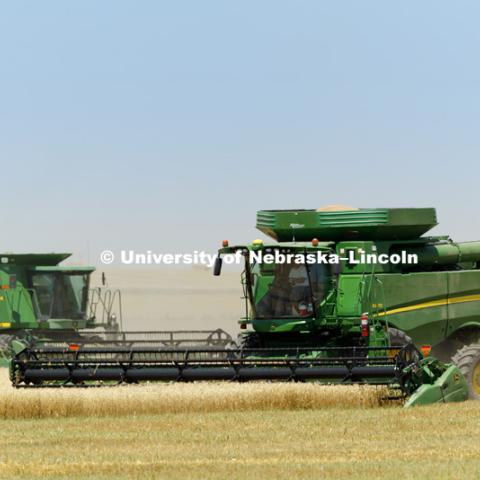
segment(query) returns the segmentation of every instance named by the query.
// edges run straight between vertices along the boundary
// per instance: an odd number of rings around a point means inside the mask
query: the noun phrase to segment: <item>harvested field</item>
[[[82,478],[149,479],[284,479],[396,479],[400,478],[471,479],[480,477],[480,425],[478,421],[480,402],[429,406],[406,410],[379,406],[381,391],[373,388],[347,387],[322,387],[314,385],[236,384],[209,384],[153,385],[83,390],[13,390],[4,377],[0,390],[2,426],[0,433],[0,479],[78,479]]]

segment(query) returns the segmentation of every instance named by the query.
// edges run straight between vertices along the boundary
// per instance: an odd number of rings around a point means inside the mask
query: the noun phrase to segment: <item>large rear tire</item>
[[[467,382],[469,395],[469,398],[478,400],[480,397],[480,343],[474,343],[473,344],[467,345],[458,350],[452,359],[453,363],[458,367],[464,376]]]

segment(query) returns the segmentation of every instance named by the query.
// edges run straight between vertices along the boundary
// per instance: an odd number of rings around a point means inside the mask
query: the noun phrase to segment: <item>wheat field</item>
[[[471,479],[480,478],[480,402],[429,406],[403,410],[400,405],[384,404],[385,389],[370,387],[332,387],[309,384],[278,384],[266,383],[244,384],[156,384],[96,389],[63,389],[15,390],[9,384],[4,371],[0,382],[0,479],[7,479],[210,479],[214,480],[233,479],[396,479],[400,478]]]
[[[6,373],[2,372],[0,383],[0,419],[25,419],[108,416],[155,415],[175,413],[184,413],[237,412],[271,410],[313,410],[321,408],[371,408],[386,404],[388,390],[384,387],[350,386],[333,387],[312,384],[272,383],[261,382],[244,384],[207,382],[201,383],[157,383],[98,388],[26,389],[15,389],[11,386]]]

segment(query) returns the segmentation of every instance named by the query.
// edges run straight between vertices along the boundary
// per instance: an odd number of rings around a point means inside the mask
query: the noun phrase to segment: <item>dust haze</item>
[[[123,330],[155,330],[212,329],[221,328],[236,337],[238,330],[238,319],[246,314],[239,272],[223,271],[221,277],[214,277],[210,269],[199,267],[189,269],[149,268],[109,268],[99,267],[92,277],[91,286],[101,286],[101,273],[106,272],[107,288],[120,290],[122,296]]]

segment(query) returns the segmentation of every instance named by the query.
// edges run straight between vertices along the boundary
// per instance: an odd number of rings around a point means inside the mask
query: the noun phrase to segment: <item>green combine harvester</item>
[[[6,253],[0,255],[0,366],[8,366],[15,352],[14,347],[21,348],[21,345],[50,347],[80,346],[86,344],[121,346],[127,348],[133,345],[144,345],[154,347],[185,347],[193,345],[209,347],[225,347],[233,343],[231,336],[222,330],[206,331],[138,331],[130,332],[122,330],[122,315],[121,294],[119,290],[110,290],[103,287],[90,288],[90,279],[95,267],[75,267],[58,265],[71,255],[67,253],[27,254],[16,254]],[[105,276],[101,277],[105,286]]]
[[[233,381],[314,381],[329,384],[363,384],[388,385],[407,397],[406,406],[460,400],[480,397],[480,242],[455,243],[447,237],[424,236],[437,223],[435,209],[328,209],[261,211],[257,213],[257,228],[275,240],[269,244],[258,239],[251,244],[231,246],[224,240],[213,273],[220,276],[223,259],[229,254],[243,258],[244,270],[242,275],[246,312],[239,325],[243,331],[236,343],[223,331],[210,332],[187,343],[140,339],[141,335],[105,325],[103,336],[81,330],[93,327],[92,320],[72,320],[68,336],[45,339],[34,330],[11,343],[14,353],[10,366],[12,383],[18,387],[68,387],[108,385],[127,382],[224,380]],[[24,301],[34,304],[36,284],[30,279]],[[27,288],[22,284],[17,280],[14,288]],[[176,331],[177,338],[185,338],[185,334]],[[10,280],[7,275],[1,279],[8,285]],[[6,330],[12,331],[13,320]]]

